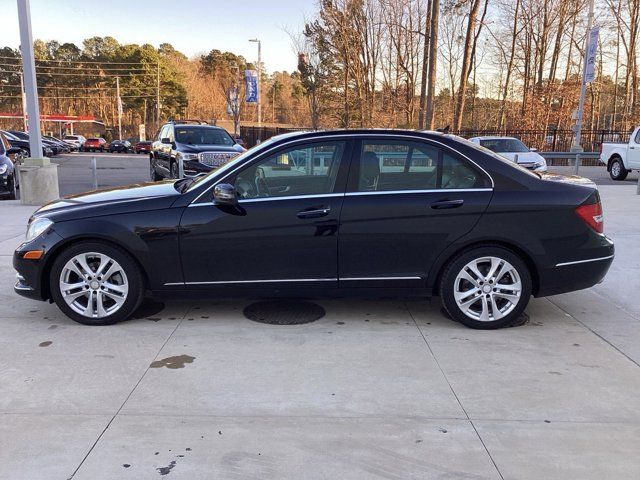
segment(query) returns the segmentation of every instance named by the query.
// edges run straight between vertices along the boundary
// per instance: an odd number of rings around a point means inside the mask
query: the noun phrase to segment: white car
[[[77,147],[78,150],[81,149],[83,144],[85,143],[86,139],[84,136],[80,135],[66,135],[63,139],[64,142],[74,146]]]
[[[546,160],[534,149],[530,149],[521,141],[514,137],[487,136],[469,138],[469,140],[486,148],[528,169],[539,172],[547,172],[547,167]]]
[[[629,141],[624,143],[610,142],[604,142],[601,146],[601,150],[600,161],[606,165],[611,178],[614,180],[624,180],[632,170],[640,170],[640,127],[636,127],[630,137]]]

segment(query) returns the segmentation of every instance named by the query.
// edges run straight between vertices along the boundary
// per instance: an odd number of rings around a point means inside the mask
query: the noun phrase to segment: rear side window
[[[462,189],[483,188],[489,186],[485,175],[469,162],[436,146],[426,143],[391,139],[389,140],[364,140],[358,165],[358,176],[357,191],[365,192],[380,191],[397,191],[443,189]]]

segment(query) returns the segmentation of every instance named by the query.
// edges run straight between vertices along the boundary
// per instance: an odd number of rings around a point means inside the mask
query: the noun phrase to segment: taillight
[[[603,215],[601,203],[599,201],[596,203],[586,205],[582,205],[576,208],[575,212],[585,223],[595,231],[599,233],[603,233]]]

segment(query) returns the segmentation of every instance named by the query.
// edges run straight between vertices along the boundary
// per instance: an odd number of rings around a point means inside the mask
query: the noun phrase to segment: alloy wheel
[[[522,292],[522,285],[520,276],[514,266],[505,260],[494,256],[476,258],[465,265],[456,277],[454,285],[454,296],[456,304],[462,313],[473,320],[487,322],[501,319],[513,311],[520,300]]]
[[[101,318],[109,316],[121,308],[127,299],[129,291],[129,286],[127,276],[123,268],[117,261],[105,254],[96,252],[85,252],[72,257],[64,266],[60,275],[59,284],[61,295],[69,307],[77,313],[88,318]]]
[[[611,167],[611,171],[612,175],[616,177],[620,175],[621,167],[620,168],[620,164],[618,161],[614,161]]]

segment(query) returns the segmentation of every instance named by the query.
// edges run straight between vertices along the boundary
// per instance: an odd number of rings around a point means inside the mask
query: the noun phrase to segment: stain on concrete
[[[163,476],[168,475],[172,469],[176,466],[176,461],[171,461],[168,466],[164,467],[160,467],[156,468],[156,469],[162,477]]]
[[[105,358],[112,359],[116,357],[114,355],[102,354],[97,354],[93,356],[97,358]]]
[[[346,323],[344,322],[336,322],[337,325],[343,325]]]
[[[562,375],[562,373],[557,371],[550,371],[547,373],[554,375]]]
[[[445,434],[449,432],[445,429],[443,428],[442,428],[439,429],[440,432]]]
[[[128,468],[132,465],[126,463],[122,465],[124,468]]]
[[[186,363],[193,363],[195,357],[182,354],[184,355],[173,356],[169,357],[159,360],[155,361],[150,364],[150,368],[160,368],[165,367],[171,369],[177,369],[184,368]]]
[[[44,341],[39,344],[39,347],[46,347],[50,346],[53,342],[51,341]]]
[[[58,325],[57,325],[53,324],[55,325],[50,325],[48,328],[48,330],[52,330],[57,329]]]

